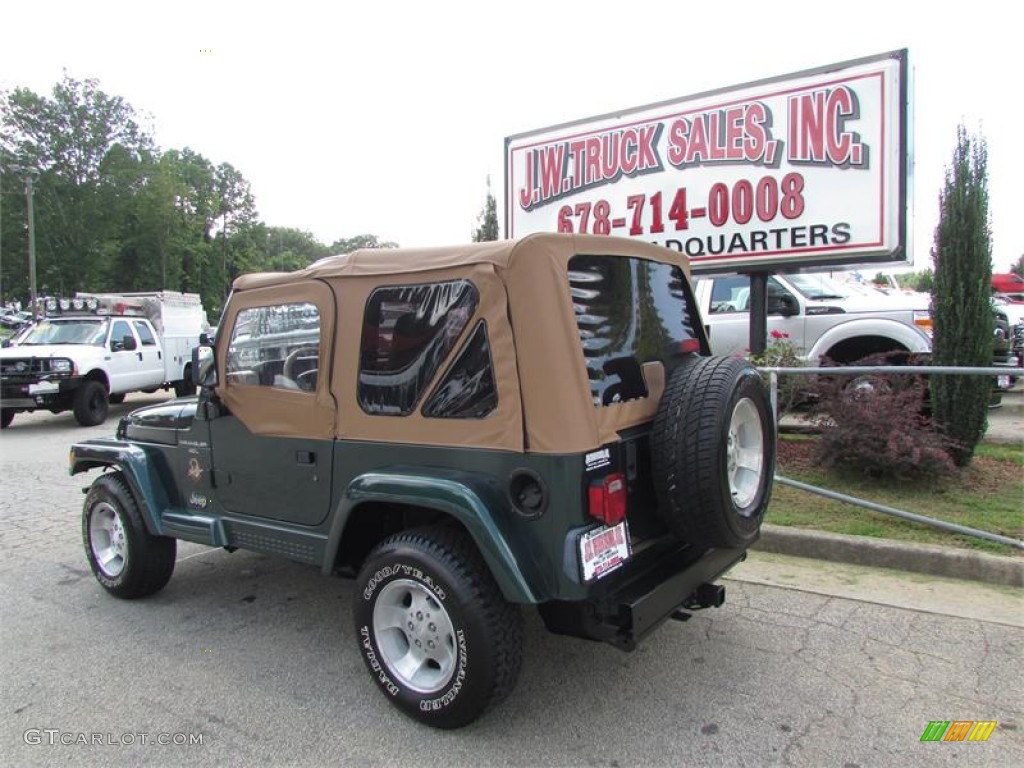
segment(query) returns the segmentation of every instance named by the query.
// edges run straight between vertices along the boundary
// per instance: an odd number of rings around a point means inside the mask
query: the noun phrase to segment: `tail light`
[[[698,339],[693,338],[691,339],[685,339],[680,342],[680,351],[684,353],[694,353],[700,351],[700,343]]]
[[[617,525],[625,519],[627,504],[627,487],[625,475],[621,473],[613,473],[603,478],[592,481],[588,489],[589,503],[589,514],[609,526]]]

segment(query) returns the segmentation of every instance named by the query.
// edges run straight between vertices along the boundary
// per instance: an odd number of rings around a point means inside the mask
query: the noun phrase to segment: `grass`
[[[815,463],[815,437],[780,435],[778,475],[902,510],[1019,539],[1024,538],[1024,444],[980,443],[971,464],[954,477],[913,481],[880,480],[846,470],[826,468]],[[1021,551],[1008,546],[915,523],[777,484],[765,520],[772,524],[854,535],[868,536],[958,547],[1020,556]]]

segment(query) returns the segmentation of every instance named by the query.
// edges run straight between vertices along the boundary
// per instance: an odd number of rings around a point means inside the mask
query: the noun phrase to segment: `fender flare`
[[[816,364],[820,357],[837,344],[855,338],[872,336],[889,338],[913,353],[931,352],[931,344],[926,335],[917,329],[897,320],[879,318],[867,319],[851,318],[851,319],[831,328],[819,337],[812,348],[808,351],[806,359],[811,363]]]
[[[152,535],[165,536],[158,512],[170,506],[160,483],[154,481],[152,476],[155,470],[144,451],[136,445],[115,439],[99,438],[71,445],[69,457],[69,475],[74,475],[99,467],[116,469],[122,472],[138,505],[147,529]]]
[[[354,478],[345,490],[329,531],[322,569],[325,575],[331,572],[350,516],[361,505],[368,502],[400,503],[442,512],[457,520],[469,533],[506,599],[518,603],[537,603],[541,601],[532,588],[506,538],[491,511],[495,504],[504,504],[504,500],[485,498],[492,495],[483,483],[474,483],[472,473],[437,470],[427,475],[410,468],[397,468],[393,470],[368,472]]]

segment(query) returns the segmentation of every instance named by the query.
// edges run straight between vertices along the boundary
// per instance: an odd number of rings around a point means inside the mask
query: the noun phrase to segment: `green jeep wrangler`
[[[100,585],[118,598],[145,597],[165,587],[175,566],[176,540],[274,554],[355,579],[352,646],[385,696],[407,714],[429,725],[451,729],[468,723],[510,694],[521,663],[521,605],[535,605],[551,632],[608,642],[626,650],[667,618],[686,619],[688,610],[722,605],[725,589],[711,583],[739,561],[757,538],[771,489],[775,457],[775,427],[765,388],[753,366],[738,357],[711,357],[683,255],[657,246],[610,237],[539,234],[520,240],[426,249],[364,250],[322,260],[299,272],[238,277],[213,345],[196,348],[192,367],[200,395],[140,409],[122,419],[115,438],[86,440],[71,447],[70,473],[109,468],[89,488],[83,511],[84,552]]]

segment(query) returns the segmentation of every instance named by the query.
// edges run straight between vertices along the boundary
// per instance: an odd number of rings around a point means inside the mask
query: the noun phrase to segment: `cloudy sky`
[[[47,93],[65,70],[76,79],[97,78],[105,93],[122,96],[144,115],[161,148],[191,147],[215,163],[230,162],[251,182],[260,216],[267,224],[305,229],[324,242],[368,232],[408,247],[467,242],[485,198],[487,176],[503,211],[504,138],[533,129],[907,47],[912,68],[914,157],[912,246],[917,269],[928,267],[939,193],[960,122],[987,138],[995,268],[1002,271],[1024,251],[1024,153],[1015,148],[1024,119],[1020,88],[1020,27],[1011,3],[975,0],[970,3],[766,1],[729,3],[518,0],[514,3],[454,2],[323,3],[300,0],[270,4],[224,1],[6,3],[0,54],[0,89],[21,86]]]

